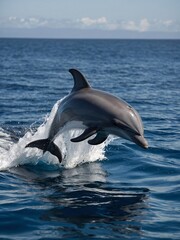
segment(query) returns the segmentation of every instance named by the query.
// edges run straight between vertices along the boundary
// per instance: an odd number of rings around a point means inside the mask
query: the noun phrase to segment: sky
[[[0,37],[12,37],[53,38],[176,38],[180,39],[180,0],[0,0]]]

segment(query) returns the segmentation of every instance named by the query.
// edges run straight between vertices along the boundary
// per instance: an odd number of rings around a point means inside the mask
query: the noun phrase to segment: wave
[[[49,116],[46,116],[45,121],[37,129],[35,133],[31,127],[28,132],[16,142],[14,142],[11,133],[5,131],[4,129],[0,128],[0,170],[4,170],[21,165],[30,164],[35,165],[44,163],[48,165],[53,165],[58,168],[62,166],[66,168],[71,168],[75,167],[80,164],[86,162],[92,162],[105,159],[105,148],[113,138],[109,137],[107,141],[97,146],[88,145],[87,141],[83,141],[78,143],[73,143],[69,140],[72,138],[79,135],[83,130],[81,126],[77,128],[78,124],[75,122],[68,123],[60,132],[55,141],[61,150],[63,157],[62,165],[59,163],[58,159],[54,156],[47,152],[43,155],[42,151],[36,148],[24,148],[29,142],[34,141],[38,139],[43,139],[48,137],[49,130],[52,122],[60,104],[61,104],[61,99],[55,103],[55,104],[50,113]]]

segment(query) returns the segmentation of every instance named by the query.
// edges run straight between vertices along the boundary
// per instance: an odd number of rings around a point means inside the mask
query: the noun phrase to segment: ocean
[[[180,232],[180,131],[180,40],[83,40],[63,39],[59,40],[47,39],[0,39],[0,209],[0,239],[111,239],[156,240],[180,239]],[[35,136],[40,138],[46,136],[60,100],[70,92],[73,86],[73,80],[68,70],[75,67],[85,75],[92,87],[108,92],[126,101],[138,111],[143,120],[145,135],[150,147],[145,150],[132,143],[120,138],[112,140],[97,146],[90,147],[87,141],[75,144],[69,141],[70,137],[79,130],[66,131],[60,142],[64,158],[62,164],[58,162],[57,158],[48,153],[42,154],[42,151],[35,148],[28,149],[24,147]]]

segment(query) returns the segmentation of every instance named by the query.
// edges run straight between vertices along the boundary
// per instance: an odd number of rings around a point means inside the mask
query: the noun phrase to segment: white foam
[[[57,158],[48,152],[43,155],[43,151],[36,148],[24,148],[30,142],[39,139],[43,139],[48,137],[49,130],[57,110],[61,101],[58,101],[54,106],[49,116],[45,119],[44,123],[40,126],[34,134],[31,129],[16,143],[13,143],[10,136],[1,129],[0,130],[0,170],[4,170],[13,167],[26,164],[37,164],[43,162],[50,165],[64,166],[66,168],[71,168],[75,167],[80,164],[86,162],[93,162],[99,160],[105,159],[105,146],[110,142],[111,138],[109,138],[103,143],[99,145],[93,146],[88,144],[86,140],[78,143],[74,143],[69,140],[74,137],[79,135],[82,131],[82,127],[76,123],[70,123],[65,126],[55,140],[55,142],[59,147],[62,153],[63,157],[62,165],[60,164]]]

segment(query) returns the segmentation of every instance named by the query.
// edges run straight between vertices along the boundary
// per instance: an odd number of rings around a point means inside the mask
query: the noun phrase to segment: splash
[[[24,148],[28,143],[35,140],[47,138],[51,124],[57,111],[60,104],[62,103],[60,99],[53,107],[49,116],[47,116],[43,124],[39,126],[35,134],[31,129],[16,143],[13,142],[11,136],[7,133],[0,127],[0,170],[5,170],[9,168],[14,167],[21,165],[30,164],[35,165],[40,163],[44,163],[48,165],[53,165],[59,167],[63,166],[66,168],[73,168],[82,163],[87,162],[92,162],[105,159],[105,147],[113,138],[109,138],[105,142],[97,146],[88,145],[87,141],[83,141],[79,143],[71,143],[70,139],[81,134],[83,130],[83,126],[81,126],[75,122],[70,123],[65,126],[57,137],[54,142],[58,145],[61,150],[63,156],[63,160],[61,164],[59,162],[57,158],[48,152],[43,155],[42,151],[36,148]]]

